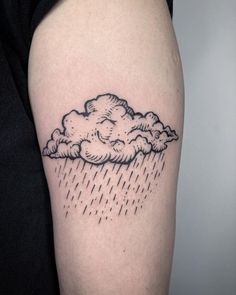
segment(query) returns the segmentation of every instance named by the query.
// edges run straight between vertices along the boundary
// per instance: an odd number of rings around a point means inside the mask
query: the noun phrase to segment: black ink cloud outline
[[[63,116],[62,121],[63,132],[57,128],[52,132],[51,136],[43,150],[42,155],[52,158],[71,158],[69,159],[81,158],[85,161],[93,164],[98,165],[108,162],[126,164],[130,163],[139,153],[148,154],[152,152],[159,153],[167,148],[167,143],[179,139],[175,131],[171,129],[169,125],[165,127],[156,114],[152,112],[140,113],[135,113],[133,109],[129,106],[126,100],[120,98],[113,94],[107,93],[87,101],[84,106],[85,112],[79,112],[75,109]],[[118,128],[117,137],[113,138],[115,133]],[[82,122],[82,128],[79,127]]]

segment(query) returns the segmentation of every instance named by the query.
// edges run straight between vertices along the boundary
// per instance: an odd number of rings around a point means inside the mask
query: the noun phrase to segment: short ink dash
[[[79,183],[77,183],[74,189],[74,191],[76,191],[78,187]]]
[[[107,187],[109,185],[111,178],[109,178],[107,183]]]
[[[95,188],[95,183],[92,188],[91,193],[92,194]]]
[[[84,169],[86,165],[86,164],[85,160],[82,168],[81,171],[82,173]]]
[[[123,205],[121,205],[118,215],[120,215],[123,207]]]
[[[103,193],[100,198],[99,203],[100,204],[103,198]]]
[[[96,177],[98,172],[96,170],[96,173],[94,174],[93,181]]]
[[[79,201],[82,191],[80,191],[78,196],[77,198]]]
[[[119,186],[122,176],[122,174],[121,174],[118,181],[117,186]]]
[[[126,181],[124,181],[122,186],[122,190],[123,189],[126,183]]]
[[[87,208],[87,205],[86,205],[83,211],[83,215],[84,215]]]
[[[161,171],[163,171],[165,166],[165,162],[164,160]]]
[[[108,170],[107,168],[103,177],[103,179],[106,177]]]
[[[90,183],[90,180],[88,180],[86,187],[87,189]]]
[[[110,195],[113,189],[113,185],[110,189],[109,193]]]
[[[85,173],[83,178],[82,183],[83,184],[87,175],[87,173]]]
[[[131,180],[133,173],[133,171],[131,171],[129,178],[129,182]]]
[[[66,196],[66,199],[68,199],[70,192],[70,190],[69,190]]]

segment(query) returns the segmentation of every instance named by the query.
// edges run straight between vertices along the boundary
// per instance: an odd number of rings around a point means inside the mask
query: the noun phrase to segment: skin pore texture
[[[42,21],[34,34],[29,61],[29,92],[45,171],[49,187],[53,219],[56,260],[61,294],[118,295],[141,294],[168,294],[168,290],[173,250],[175,226],[175,210],[176,188],[180,155],[183,119],[183,84],[180,58],[167,6],[164,0],[90,1],[67,0],[60,2]]]

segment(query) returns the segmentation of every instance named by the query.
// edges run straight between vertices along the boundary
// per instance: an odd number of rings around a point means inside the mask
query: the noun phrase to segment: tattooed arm
[[[164,0],[152,1],[133,0],[121,1],[77,1],[69,0],[60,3],[41,23],[35,33],[32,44],[29,68],[29,91],[51,199],[54,228],[56,258],[61,294],[93,294],[98,295],[115,294],[167,294],[173,249],[175,217],[175,198],[182,132],[183,102],[183,86],[181,68],[177,47],[166,4]]]

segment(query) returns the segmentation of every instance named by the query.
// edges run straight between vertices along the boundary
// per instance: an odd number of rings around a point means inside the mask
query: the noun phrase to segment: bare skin
[[[173,250],[175,226],[175,209],[176,189],[181,145],[183,118],[183,85],[181,65],[176,42],[168,10],[164,0],[152,1],[136,0],[118,1],[84,1],[66,0],[57,5],[40,24],[34,35],[31,49],[29,67],[29,91],[46,175],[49,187],[53,217],[56,258],[61,294],[94,294],[98,295],[123,294],[168,294],[168,290]]]

